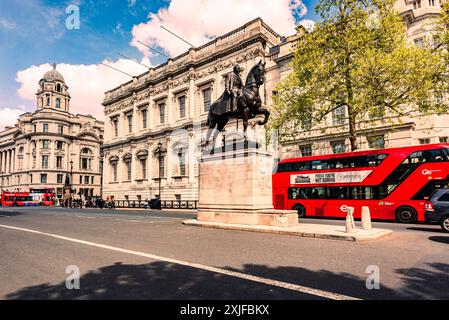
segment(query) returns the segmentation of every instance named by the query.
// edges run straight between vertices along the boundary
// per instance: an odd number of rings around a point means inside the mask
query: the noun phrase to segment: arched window
[[[61,107],[61,99],[57,98],[56,101],[56,107],[59,108]]]
[[[51,104],[51,99],[47,94],[47,99],[46,106],[50,106]]]
[[[59,84],[56,85],[56,90],[57,92],[61,92],[61,85]]]

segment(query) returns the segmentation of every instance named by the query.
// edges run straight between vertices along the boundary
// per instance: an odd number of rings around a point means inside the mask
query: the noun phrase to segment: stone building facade
[[[206,120],[209,106],[223,94],[227,77],[232,71],[235,64],[243,67],[242,78],[243,82],[251,67],[262,60],[267,62],[266,84],[260,88],[261,99],[264,104],[267,99],[266,93],[280,75],[273,61],[267,61],[266,57],[274,47],[287,40],[276,33],[260,19],[256,19],[198,48],[194,48],[152,69],[129,82],[107,92],[103,103],[105,112],[104,161],[104,197],[113,196],[117,200],[143,200],[159,196],[159,181],[161,186],[161,200],[196,200],[198,196],[198,159],[206,134]],[[236,122],[230,123],[225,134],[227,139],[240,138],[240,134],[235,132]],[[250,139],[261,128],[248,129]],[[164,152],[161,154],[157,153],[159,142]],[[240,120],[240,131],[243,126]]]
[[[70,114],[70,95],[63,76],[56,69],[55,63],[53,69],[47,72],[39,82],[36,97],[36,111],[22,114],[14,127],[8,127],[0,133],[0,176],[2,190],[14,192],[19,191],[28,192],[30,188],[39,189],[53,189],[58,197],[62,196],[64,183],[67,175],[72,174],[72,187],[77,195],[90,196],[100,196],[101,188],[100,147],[103,136],[103,123],[88,115]]]
[[[385,116],[375,121],[371,119],[357,123],[358,134],[357,139],[359,149],[370,149],[394,147],[443,142],[449,142],[449,115],[432,115],[424,116],[415,114],[410,116],[401,118],[398,120]],[[282,145],[281,158],[285,158],[343,152],[350,150],[347,116],[346,109],[342,107],[329,114],[321,125],[311,128],[306,126],[297,129],[296,133],[281,136],[280,140]],[[396,9],[404,19],[410,41],[419,46],[426,42],[430,45],[433,40],[432,35],[435,31],[434,19],[440,16],[441,8],[441,0],[398,0],[395,5]],[[436,92],[433,99],[448,99],[443,94]]]

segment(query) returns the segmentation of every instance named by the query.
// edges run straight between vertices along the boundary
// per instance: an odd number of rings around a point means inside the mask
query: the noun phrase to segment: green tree
[[[420,112],[443,112],[442,108],[431,101],[433,89],[440,85],[442,69],[442,55],[427,46],[417,47],[407,37],[405,24],[393,7],[395,0],[321,0],[315,9],[323,20],[316,24],[314,30],[305,34],[298,42],[292,65],[293,71],[278,86],[272,113],[271,127],[286,131],[297,122],[319,124],[329,114],[338,108],[345,108],[348,125],[351,150],[357,150],[357,136],[356,122],[367,118],[370,114],[394,116],[401,116],[411,109]]]

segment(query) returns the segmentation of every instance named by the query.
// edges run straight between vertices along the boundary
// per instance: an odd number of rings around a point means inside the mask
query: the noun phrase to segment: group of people
[[[115,205],[114,201],[109,199],[105,200],[101,198],[98,198],[94,199],[88,199],[84,200],[80,199],[67,199],[61,202],[61,206],[63,207],[70,208],[98,208],[102,209],[104,208],[115,209]]]

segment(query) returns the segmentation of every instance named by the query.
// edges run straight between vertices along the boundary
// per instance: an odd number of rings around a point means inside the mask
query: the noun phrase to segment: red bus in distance
[[[289,159],[280,161],[273,176],[273,202],[275,209],[297,210],[299,216],[318,217],[346,217],[347,207],[355,207],[354,218],[361,218],[361,206],[369,206],[372,219],[397,221],[404,223],[411,223],[424,220],[424,210],[430,204],[426,201],[435,189],[449,186],[449,143],[441,143],[406,147],[361,151],[338,154],[313,156]]]
[[[39,206],[54,206],[55,202],[55,196],[54,189],[52,188],[44,188],[40,189],[30,188],[30,196],[32,196],[33,200],[37,202]]]
[[[1,202],[2,206],[12,207],[19,206],[34,206],[38,205],[38,202],[34,200],[30,193],[26,192],[3,192],[1,198]]]

